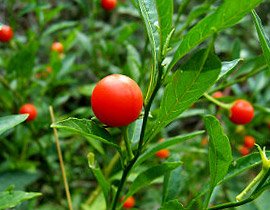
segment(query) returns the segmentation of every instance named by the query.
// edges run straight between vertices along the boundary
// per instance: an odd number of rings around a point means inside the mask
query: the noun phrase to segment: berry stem
[[[222,102],[219,101],[206,93],[204,93],[204,96],[210,101],[223,108],[229,110],[231,108],[231,104],[226,104]]]

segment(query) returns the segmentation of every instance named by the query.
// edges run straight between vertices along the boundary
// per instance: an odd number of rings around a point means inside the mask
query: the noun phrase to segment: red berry
[[[212,94],[214,95],[211,95],[215,98],[219,98],[223,97],[223,93],[220,91],[218,91]]]
[[[245,124],[250,123],[254,116],[254,109],[252,105],[247,101],[242,99],[240,99],[235,101],[230,109],[230,119],[233,123],[238,124]]]
[[[97,83],[93,91],[91,99],[92,108],[95,115],[101,122],[109,126],[114,127],[126,126],[137,119],[142,109],[143,101],[143,96],[140,88],[135,81],[128,77],[124,75],[118,74],[113,74],[104,78]]]
[[[25,104],[20,108],[19,113],[22,114],[29,114],[29,115],[26,121],[28,121],[28,122],[33,120],[35,119],[37,115],[37,111],[36,107],[32,104],[28,104],[30,103],[26,104]]]
[[[117,0],[101,0],[101,4],[103,8],[104,9],[108,11],[109,11],[113,10],[116,6],[117,4]]]
[[[63,44],[60,42],[54,42],[51,47],[51,50],[59,53],[62,53],[64,50]]]
[[[168,158],[170,154],[170,151],[167,149],[162,149],[155,153],[156,156],[162,159]]]
[[[128,208],[133,208],[135,204],[135,200],[133,196],[129,196],[131,197],[128,197],[123,205],[123,208],[130,209]],[[125,198],[120,199],[122,200]]]
[[[248,148],[253,148],[255,144],[255,138],[252,136],[245,136],[244,139],[244,145]]]
[[[242,156],[245,156],[249,154],[250,152],[249,148],[247,148],[247,147],[242,145],[242,146],[239,147],[238,150]]]
[[[13,35],[13,31],[11,27],[6,25],[2,25],[1,27],[0,25],[0,41],[3,42],[8,42],[12,39]]]

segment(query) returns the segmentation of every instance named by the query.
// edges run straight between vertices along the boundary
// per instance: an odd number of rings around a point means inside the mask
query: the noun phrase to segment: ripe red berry
[[[132,196],[130,196],[130,198],[129,196],[123,205],[123,208],[130,209],[128,208],[133,208],[135,204],[135,198]],[[120,199],[122,200],[125,198]]]
[[[26,104],[25,104],[20,108],[19,113],[22,114],[29,114],[28,119],[27,117],[26,121],[28,121],[28,122],[33,120],[35,119],[37,115],[37,111],[36,107],[32,104],[28,104],[30,103]]]
[[[101,0],[101,6],[102,6],[104,10],[110,11],[114,9],[115,8],[117,4],[117,0]]]
[[[93,111],[96,117],[103,123],[109,126],[114,127],[126,126],[137,119],[142,109],[143,101],[143,96],[140,88],[135,81],[128,77],[124,75],[118,74],[113,74],[104,78],[97,83],[93,91],[91,99],[91,103]]]
[[[0,25],[0,41],[3,42],[8,42],[12,39],[13,35],[13,31],[11,27],[6,25],[2,25],[1,27]]]
[[[240,99],[235,101],[230,109],[230,119],[233,123],[238,124],[245,124],[250,123],[254,116],[254,109],[252,105],[247,101],[242,99]]]
[[[60,42],[54,42],[51,47],[51,50],[59,53],[62,53],[64,50],[63,44]]]
[[[219,98],[223,97],[223,93],[220,91],[218,91],[212,94],[214,95],[211,95],[215,98]]]
[[[242,156],[245,156],[249,154],[250,152],[249,148],[246,147],[246,146],[240,145],[242,146],[239,146],[238,150]]]
[[[247,135],[247,136],[244,137],[244,145],[248,148],[253,148],[255,144],[255,138],[252,136]]]

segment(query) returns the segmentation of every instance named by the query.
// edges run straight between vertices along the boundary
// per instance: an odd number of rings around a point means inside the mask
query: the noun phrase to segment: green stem
[[[239,202],[231,202],[222,204],[212,207],[208,208],[208,210],[212,210],[225,209],[233,207],[235,207],[243,205],[252,201],[259,197],[263,191],[267,189],[270,185],[270,183],[268,183],[257,192],[253,194],[248,198]]]
[[[240,194],[236,196],[236,200],[238,201],[242,200],[245,195],[250,192],[253,187],[266,175],[268,170],[266,170],[262,169],[260,172],[250,183]]]
[[[261,180],[260,182],[255,189],[253,193],[253,194],[257,193],[267,180],[270,175],[270,170],[268,169],[267,173],[265,175]]]
[[[138,159],[137,154],[128,164],[125,168],[122,175],[121,180],[116,193],[115,197],[114,197],[112,206],[112,210],[115,210],[117,205],[117,203],[120,197],[120,194],[122,190],[127,177],[129,173],[137,159],[137,157]]]
[[[123,137],[127,153],[128,157],[129,162],[134,156],[131,148],[130,142],[128,136],[128,130],[127,126],[126,126],[122,128]]]
[[[157,82],[149,100],[150,101],[146,104],[145,109],[143,120],[143,122],[141,130],[140,137],[138,145],[138,148],[134,157],[127,165],[124,169],[119,186],[118,187],[116,194],[113,200],[112,209],[113,210],[115,210],[122,190],[126,180],[133,166],[139,157],[142,151],[143,147],[143,141],[146,129],[147,122],[150,111],[151,106],[154,99],[161,85],[162,69],[159,67],[161,67],[161,63],[160,61],[159,65]]]
[[[217,100],[211,96],[206,93],[204,93],[204,96],[210,101],[223,108],[229,110],[231,106],[231,104],[226,104]]]

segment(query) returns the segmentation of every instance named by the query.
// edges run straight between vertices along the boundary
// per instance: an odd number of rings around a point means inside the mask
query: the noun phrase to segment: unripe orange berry
[[[129,196],[131,197],[128,197],[123,205],[123,208],[128,209],[133,208],[134,207],[136,202],[135,203],[135,198],[133,196]],[[124,198],[123,196],[121,200],[124,200]]]
[[[211,95],[215,98],[219,98],[223,97],[223,93],[220,91],[218,91],[214,93]]]
[[[60,42],[54,42],[51,47],[51,50],[59,53],[59,54],[63,52],[64,50],[63,44]]]
[[[203,137],[201,141],[201,145],[205,146],[206,145],[208,144],[208,138],[207,137]]]
[[[170,151],[167,149],[162,149],[155,153],[156,156],[162,159],[168,158],[170,154]]]
[[[255,138],[252,136],[247,135],[247,136],[244,137],[244,145],[248,148],[253,148],[255,144]]]
[[[249,148],[245,147],[247,146],[242,145],[240,146],[239,146],[238,150],[242,156],[245,156],[249,154],[250,152]]]

